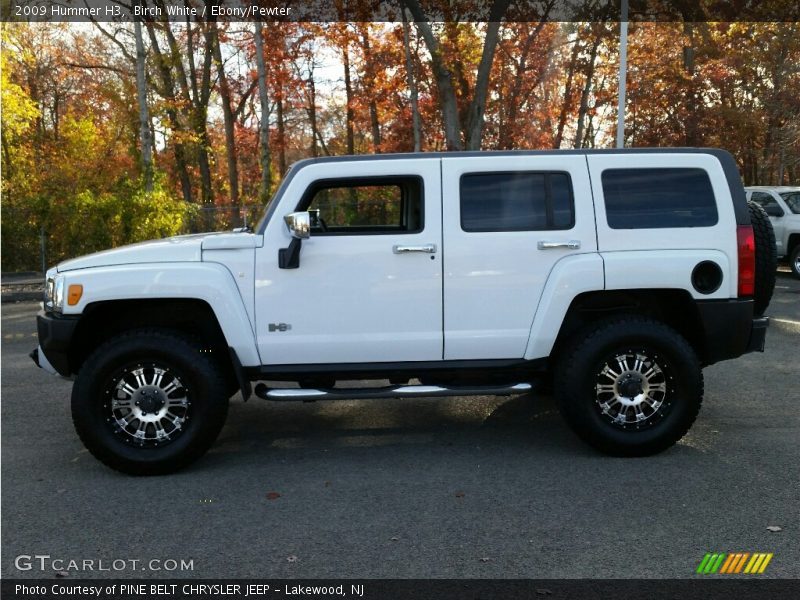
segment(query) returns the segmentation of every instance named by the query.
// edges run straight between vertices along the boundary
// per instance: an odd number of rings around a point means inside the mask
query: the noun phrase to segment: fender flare
[[[83,285],[83,294],[77,305],[64,307],[64,315],[77,315],[82,313],[87,305],[101,302],[122,300],[193,299],[206,302],[214,313],[227,344],[236,355],[240,364],[245,367],[259,366],[261,362],[255,341],[255,327],[249,318],[242,298],[233,276],[226,267],[218,263],[196,262],[180,262],[176,263],[150,263],[97,267],[64,272],[66,287],[74,283]]]

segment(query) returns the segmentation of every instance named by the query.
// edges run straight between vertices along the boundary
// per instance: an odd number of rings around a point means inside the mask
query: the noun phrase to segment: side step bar
[[[417,398],[476,395],[497,395],[501,396],[527,393],[533,390],[533,385],[529,383],[521,383],[510,385],[482,386],[443,386],[421,385],[402,385],[373,388],[342,388],[320,389],[270,388],[263,383],[258,383],[255,388],[254,393],[262,399],[280,401],[299,401],[310,402],[321,400],[377,399],[386,398]]]

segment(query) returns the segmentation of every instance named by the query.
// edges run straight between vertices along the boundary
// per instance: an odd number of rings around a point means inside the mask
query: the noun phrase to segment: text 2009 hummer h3
[[[213,443],[226,418],[229,397],[240,391],[246,400],[252,393],[271,401],[525,393],[540,384],[551,388],[569,425],[590,445],[614,455],[647,455],[669,448],[688,431],[702,405],[703,366],[763,349],[768,319],[763,316],[774,287],[775,247],[768,219],[759,207],[749,207],[732,156],[717,149],[634,149],[618,151],[569,151],[387,155],[314,159],[298,162],[290,170],[255,230],[183,236],[128,246],[63,262],[47,272],[44,310],[38,317],[39,346],[31,355],[43,369],[74,379],[71,414],[86,448],[107,465],[128,473],[147,474],[172,471],[201,456]],[[374,388],[342,389],[335,382],[355,379],[384,380]],[[269,387],[269,382],[297,381],[300,387]]]

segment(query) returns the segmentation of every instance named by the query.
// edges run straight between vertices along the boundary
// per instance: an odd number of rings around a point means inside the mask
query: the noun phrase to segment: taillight
[[[737,229],[738,261],[738,297],[754,296],[755,280],[755,244],[753,228],[749,225],[739,225]]]

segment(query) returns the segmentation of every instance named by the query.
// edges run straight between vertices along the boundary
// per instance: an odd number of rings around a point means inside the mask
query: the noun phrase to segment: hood
[[[71,259],[58,264],[57,268],[59,272],[79,269],[141,263],[176,262],[182,262],[201,261],[203,240],[218,235],[230,235],[226,233],[208,233],[177,236],[132,244]]]

